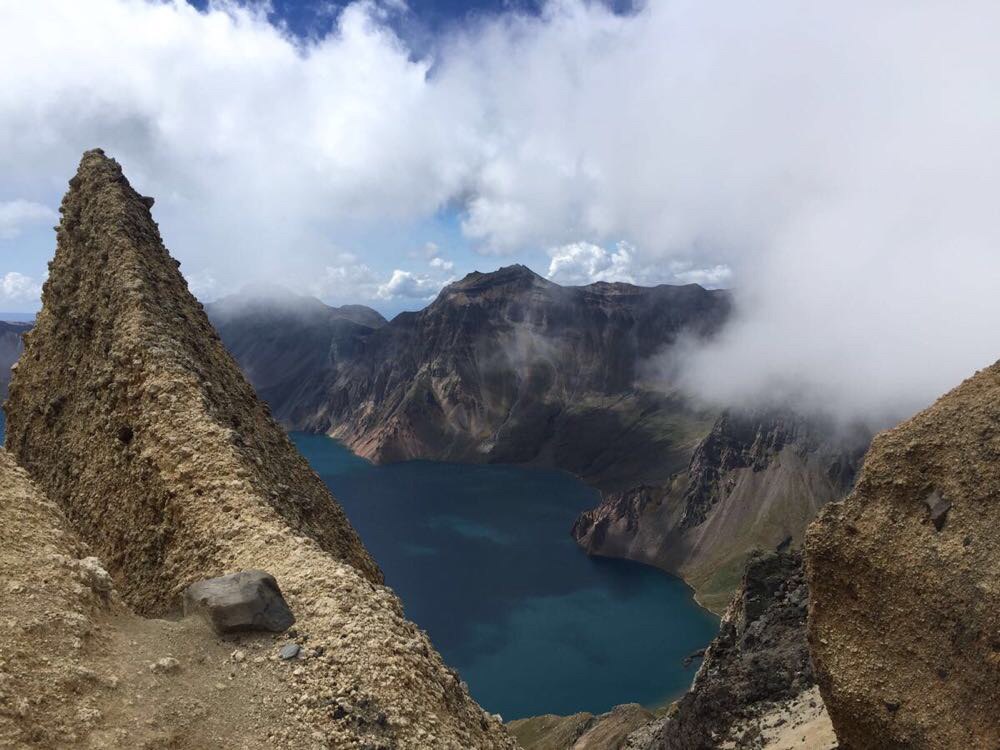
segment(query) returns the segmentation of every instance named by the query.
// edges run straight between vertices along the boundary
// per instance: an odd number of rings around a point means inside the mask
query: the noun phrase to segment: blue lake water
[[[404,605],[408,617],[426,630],[448,664],[459,671],[482,706],[509,719],[545,713],[599,712],[629,701],[655,706],[687,689],[695,668],[683,669],[682,658],[707,644],[717,632],[719,619],[694,604],[691,590],[682,582],[654,569],[631,562],[588,558],[568,534],[578,513],[598,503],[597,493],[570,475],[558,471],[505,466],[476,466],[420,461],[376,467],[327,437],[297,433],[292,439],[333,492]]]
[[[548,470],[503,466],[472,466],[422,461],[375,467],[328,437],[295,433],[292,440],[332,490],[403,603],[407,616],[427,631],[448,664],[458,670],[481,706],[508,719],[547,713],[602,712],[620,703],[635,702],[654,707],[686,690],[696,668],[683,669],[682,658],[707,644],[718,630],[718,619],[695,604],[688,586],[654,569],[624,561],[591,559],[577,547],[568,532],[577,514],[598,502],[597,493],[568,474]],[[0,409],[0,441],[5,417]]]

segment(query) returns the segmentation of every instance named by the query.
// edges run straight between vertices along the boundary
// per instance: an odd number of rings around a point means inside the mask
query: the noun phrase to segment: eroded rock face
[[[648,359],[665,351],[682,335],[707,336],[717,331],[729,313],[729,294],[692,285],[645,288],[626,284],[599,283],[583,287],[561,287],[519,265],[487,273],[473,273],[445,288],[431,305],[417,313],[402,313],[383,326],[369,316],[347,320],[343,308],[333,309],[303,299],[279,309],[248,296],[210,307],[224,341],[284,422],[292,428],[331,433],[362,455],[379,462],[421,458],[474,462],[534,463],[565,468],[599,487],[619,489],[684,468],[693,446],[709,430],[714,416],[678,397],[642,384]],[[303,350],[301,375],[294,380],[272,373],[276,352]]]
[[[818,682],[843,748],[1000,748],[1000,543],[1000,365],[994,365],[971,378],[908,422],[878,436],[867,455],[856,489],[845,501],[828,506],[808,531],[806,551],[811,600],[809,635]]]
[[[818,418],[809,419],[788,412],[728,412],[720,416],[707,436],[696,446],[687,467],[662,484],[646,484],[625,492],[605,493],[600,506],[581,515],[571,533],[589,554],[634,559],[680,575],[696,589],[700,602],[716,611],[724,611],[741,576],[750,550],[800,546],[807,526],[826,502],[842,498],[849,490],[870,434],[861,430],[849,434]]]
[[[650,740],[639,735],[627,746],[632,750],[704,750],[727,746],[742,748],[762,747],[759,723],[754,720],[766,715],[774,704],[791,700],[809,690],[814,684],[805,632],[808,593],[802,569],[801,555],[797,553],[767,552],[754,554],[747,564],[743,580],[724,617],[719,634],[709,647],[691,689],[680,701],[675,711]]]
[[[62,204],[57,249],[43,293],[43,307],[10,385],[6,446],[106,567],[126,602],[142,614],[158,614],[172,608],[190,583],[242,570],[263,569],[277,577],[296,617],[301,644],[308,643],[311,658],[297,662],[294,680],[296,711],[275,728],[275,746],[304,747],[281,738],[305,736],[307,744],[351,748],[509,748],[515,745],[500,723],[477,706],[419,629],[403,618],[402,609],[333,498],[259,400],[219,340],[161,242],[149,205],[127,182],[118,164],[99,151],[87,152]],[[333,715],[328,706],[336,698],[351,708]],[[159,654],[156,658],[177,658],[186,671],[180,653]]]
[[[194,583],[184,592],[184,614],[201,616],[220,634],[253,630],[264,630],[282,633],[294,624],[295,618],[284,599],[274,577],[262,571],[250,570]]]

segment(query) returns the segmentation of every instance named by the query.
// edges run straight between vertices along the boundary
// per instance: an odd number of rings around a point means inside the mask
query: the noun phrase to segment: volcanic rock
[[[128,183],[118,164],[99,151],[87,151],[62,203],[57,249],[43,293],[43,307],[10,383],[6,445],[46,503],[54,506],[88,549],[75,557],[98,556],[131,610],[154,620],[123,612],[121,624],[93,626],[89,609],[78,617],[82,631],[95,639],[92,653],[141,654],[143,678],[166,646],[185,666],[185,700],[204,706],[199,721],[181,721],[176,697],[132,676],[127,695],[109,703],[108,734],[130,725],[130,746],[213,747],[388,747],[417,750],[431,745],[443,748],[514,748],[514,740],[473,701],[418,628],[404,618],[401,606],[331,495],[254,393],[223,346],[162,243],[148,205]],[[267,570],[277,578],[314,650],[327,656],[302,661],[289,684],[269,670],[270,660],[250,661],[244,682],[213,672],[212,664],[230,665],[232,645],[163,619],[190,584],[236,570]],[[19,640],[1,654],[4,673],[12,669],[32,698],[25,708],[76,704],[82,678],[67,680],[58,675],[44,685],[26,672],[33,662],[15,656],[25,645]],[[40,737],[15,747],[92,747],[93,722],[55,728],[43,736],[30,716],[0,738]],[[24,543],[5,530],[0,549],[11,579],[24,580],[54,532],[34,530]],[[324,701],[341,695],[366,708],[351,717],[332,718]],[[29,633],[34,626],[0,598],[13,634]],[[38,607],[31,615],[44,624],[69,622]],[[0,505],[0,528],[23,525],[6,514],[7,496]],[[140,709],[159,716],[161,731],[134,716]]]
[[[723,619],[719,634],[710,644],[691,688],[655,733],[639,732],[626,746],[632,750],[707,750],[718,747],[752,748],[765,746],[760,741],[761,727],[777,705],[791,701],[810,690],[815,685],[806,638],[806,614],[808,598],[800,553],[758,552],[749,558],[741,584]]]
[[[1000,747],[1000,539],[1000,364],[995,364],[970,378],[926,410],[873,440],[854,492],[843,501],[828,505],[807,534],[806,559],[811,598],[809,636],[817,679],[843,750]]]
[[[599,506],[579,516],[571,533],[589,554],[637,560],[681,576],[695,588],[699,602],[717,612],[724,611],[739,583],[748,554],[755,549],[795,548],[801,544],[807,525],[826,502],[842,498],[850,489],[870,434],[862,429],[848,433],[820,417],[807,418],[787,411],[726,411],[694,450],[688,465],[663,484],[645,484],[628,491],[605,493]]]
[[[263,630],[282,633],[294,624],[295,619],[284,598],[274,577],[264,571],[250,570],[194,583],[184,593],[184,615],[196,614],[205,618],[219,634],[223,634],[248,630]]]

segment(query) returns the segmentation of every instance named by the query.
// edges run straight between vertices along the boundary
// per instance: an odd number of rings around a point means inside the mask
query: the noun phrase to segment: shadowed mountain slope
[[[315,298],[297,295],[277,287],[256,286],[208,305],[206,311],[211,321],[260,397],[271,406],[274,417],[285,424],[294,425],[312,415],[315,402],[323,397],[323,374],[335,367],[335,363],[354,355],[373,331],[387,322],[378,312],[360,305],[327,306]]]
[[[274,391],[266,378],[254,374],[283,349],[316,339],[302,323],[285,326],[286,343],[253,351],[251,330],[259,327],[248,317],[220,325],[224,341],[288,427],[328,433],[343,440],[356,452],[377,461],[429,458],[477,462],[535,463],[567,469],[603,488],[630,486],[640,479],[657,479],[686,464],[691,448],[707,431],[713,417],[674,394],[642,386],[642,363],[684,335],[706,336],[718,329],[729,310],[726,292],[710,292],[696,286],[643,288],[624,284],[597,284],[586,287],[559,287],[519,265],[487,274],[475,273],[445,288],[432,304],[418,313],[403,313],[384,326],[365,330],[345,327],[320,349],[323,362],[302,377],[297,390]]]
[[[870,435],[864,430],[846,434],[825,420],[772,411],[730,412],[723,414],[692,454],[689,465],[661,485],[645,485],[621,493],[607,493],[598,507],[582,515],[573,527],[573,535],[589,553],[644,562],[678,574],[696,589],[700,602],[718,612],[725,608],[741,575],[750,550],[800,546],[808,523],[825,503],[841,498],[849,491]]]

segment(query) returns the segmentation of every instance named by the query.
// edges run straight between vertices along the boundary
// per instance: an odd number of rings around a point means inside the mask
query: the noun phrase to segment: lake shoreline
[[[567,532],[577,514],[599,502],[598,492],[568,471],[537,466],[437,462],[424,459],[378,465],[327,435],[296,432],[290,435],[333,492],[406,608],[407,616],[426,629],[447,662],[460,672],[481,706],[510,720],[547,714],[602,713],[620,704],[636,703],[659,713],[688,691],[697,666],[683,667],[683,659],[708,644],[718,632],[719,617],[696,602],[693,588],[673,574],[640,562],[588,555]]]

